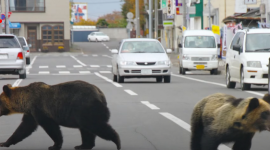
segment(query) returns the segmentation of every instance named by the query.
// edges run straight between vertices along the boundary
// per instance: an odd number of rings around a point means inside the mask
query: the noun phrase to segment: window
[[[124,43],[123,42],[122,50],[121,48],[121,53],[165,53],[164,49],[162,47],[159,42],[151,41],[128,41]]]
[[[187,36],[185,39],[185,43],[184,47],[187,48],[216,48],[216,46],[215,37],[211,36]]]
[[[230,49],[233,49],[233,46],[236,45],[237,41],[238,43],[240,33],[237,33],[234,37],[230,47]]]
[[[264,52],[270,52],[270,41],[269,43],[270,38],[270,34],[268,33],[253,33],[251,34],[247,34],[246,39],[246,52],[259,52],[257,53]]]
[[[42,27],[42,43],[45,45],[63,45],[64,37],[64,27],[60,25],[52,26],[48,25],[46,25]]]
[[[18,11],[22,12],[20,11],[35,12],[45,12],[45,0],[10,0],[10,10],[14,12]]]
[[[17,41],[14,36],[1,36],[0,39],[0,48],[21,48],[21,47]]]

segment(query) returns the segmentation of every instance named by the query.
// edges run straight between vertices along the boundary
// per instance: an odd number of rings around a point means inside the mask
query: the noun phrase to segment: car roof
[[[185,36],[189,36],[192,35],[190,36],[195,35],[203,35],[214,36],[214,33],[212,31],[208,30],[185,30],[183,35]]]
[[[17,37],[13,34],[0,34],[0,36],[12,36]]]
[[[145,38],[131,38],[129,39],[123,39],[122,42],[127,41],[159,41],[155,39]]]
[[[260,33],[270,33],[270,29],[254,28],[256,29],[249,29],[237,30],[237,32],[247,32],[247,34]]]

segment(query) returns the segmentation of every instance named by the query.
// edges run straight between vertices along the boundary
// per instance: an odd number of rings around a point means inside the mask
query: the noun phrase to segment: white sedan
[[[110,40],[109,36],[108,36],[105,34],[101,32],[92,32],[92,33],[88,35],[88,40],[89,42],[94,41],[98,42],[99,41],[109,41]]]
[[[114,49],[110,51],[114,54],[112,60],[112,66],[113,80],[114,82],[123,83],[125,78],[156,78],[156,82],[162,82],[163,78],[165,83],[170,83],[171,77],[171,62],[167,54],[172,52],[172,49],[167,49],[167,53],[164,48],[158,40],[152,39],[147,39],[140,38],[136,39],[126,39],[122,40],[119,51]]]

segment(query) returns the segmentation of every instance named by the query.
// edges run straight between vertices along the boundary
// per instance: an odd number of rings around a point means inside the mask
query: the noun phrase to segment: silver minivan
[[[25,38],[26,37],[18,36],[18,39],[20,43],[24,50],[26,59],[26,64],[29,65],[30,63],[30,50],[31,44],[28,44]]]
[[[14,35],[10,34],[0,34],[0,74],[8,74],[19,75],[20,80],[21,79],[25,79],[26,77],[26,58],[24,53],[23,48],[19,42],[18,38]]]

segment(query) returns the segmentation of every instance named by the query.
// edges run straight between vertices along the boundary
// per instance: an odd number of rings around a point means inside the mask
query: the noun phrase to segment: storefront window
[[[46,25],[42,27],[42,43],[45,45],[63,45],[64,37],[64,31],[63,26],[58,25],[51,27],[53,26]]]
[[[52,27],[48,25],[44,26],[42,28],[42,43],[46,45],[53,45],[52,36]]]

